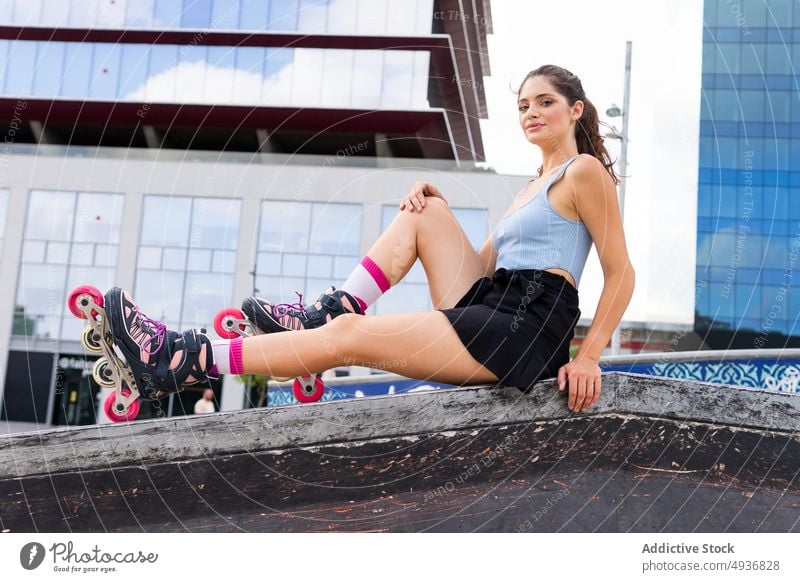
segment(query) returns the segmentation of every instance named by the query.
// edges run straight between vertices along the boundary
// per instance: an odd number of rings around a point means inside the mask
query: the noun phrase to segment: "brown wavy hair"
[[[586,96],[579,78],[564,68],[554,65],[542,65],[534,70],[530,71],[521,82],[516,94],[519,95],[525,82],[534,76],[543,76],[547,78],[559,94],[563,96],[571,107],[579,100],[585,104],[581,117],[576,121],[575,136],[579,153],[589,154],[597,158],[607,170],[617,185],[620,181],[614,171],[612,162],[599,129],[600,123],[596,107]],[[540,166],[538,172],[541,177],[543,168]]]

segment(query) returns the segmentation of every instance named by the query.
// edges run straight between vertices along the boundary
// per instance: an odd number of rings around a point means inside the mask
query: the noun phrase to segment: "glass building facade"
[[[99,100],[121,102],[224,104],[238,105],[367,108],[427,108],[429,53],[425,51],[239,47],[161,44],[157,45],[78,42],[0,41],[0,96]]]
[[[712,347],[760,348],[785,346],[797,332],[800,296],[796,289],[800,259],[800,101],[797,97],[796,65],[800,64],[800,4],[789,0],[744,0],[734,3],[723,0],[706,0],[704,6],[701,113],[698,198],[697,283],[696,327]]]
[[[0,0],[0,12],[10,24],[47,27],[96,28],[120,28],[273,31],[294,31],[306,33],[359,34],[417,34],[430,32],[433,0]]]
[[[358,204],[267,200],[262,203],[258,240],[258,248],[254,279],[258,295],[275,303],[295,303],[299,298],[295,292],[303,294],[303,303],[309,305],[330,285],[339,287],[359,262],[362,220],[362,206]]]
[[[253,292],[273,302],[295,302],[300,291],[307,306],[330,285],[341,286],[375,238],[397,212],[397,174],[375,168],[407,169],[408,186],[424,171],[475,189],[484,184],[486,172],[471,172],[484,157],[479,120],[487,117],[482,81],[489,68],[485,35],[491,31],[488,2],[467,5],[465,19],[436,17],[435,11],[462,14],[455,0],[0,0],[0,103],[0,129],[7,137],[3,156],[18,166],[0,176],[0,249],[9,260],[0,291],[8,300],[7,313],[0,312],[0,372],[0,419],[81,425],[101,419],[104,393],[90,375],[96,355],[86,353],[78,341],[84,324],[67,311],[66,296],[77,285],[90,284],[104,291],[115,285],[130,289],[143,311],[174,329],[205,326],[211,333],[215,314]],[[373,314],[432,308],[424,271],[418,262],[406,279],[371,308]],[[452,208],[476,249],[487,237],[489,211],[482,208]],[[189,412],[200,392],[189,390],[160,407],[143,405],[140,418]],[[242,383],[228,376],[224,389],[214,384],[218,408],[237,409],[246,403]],[[340,168],[308,189],[308,177],[340,160]]]
[[[233,282],[240,216],[240,203],[239,199],[153,195],[146,195],[143,208],[140,243],[137,260],[135,296],[139,302],[150,307],[154,316],[165,322],[170,328],[209,327],[219,309],[233,302]]]
[[[114,283],[124,198],[122,194],[32,190],[29,196],[14,312],[13,334],[52,340],[78,338],[84,324],[66,311],[64,298],[70,290],[90,280],[98,288],[109,289]]]

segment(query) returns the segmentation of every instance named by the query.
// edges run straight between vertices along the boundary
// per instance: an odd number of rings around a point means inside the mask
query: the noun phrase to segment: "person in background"
[[[215,412],[215,406],[213,401],[214,395],[213,391],[210,389],[205,389],[202,397],[195,403],[194,410],[194,414],[199,414],[210,413]]]

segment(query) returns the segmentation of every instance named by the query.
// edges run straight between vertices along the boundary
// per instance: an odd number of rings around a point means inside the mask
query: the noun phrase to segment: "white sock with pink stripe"
[[[349,276],[348,278],[340,288],[354,296],[358,302],[363,312],[383,294],[391,287],[389,280],[376,263],[368,256],[364,256],[360,263]]]
[[[239,337],[231,340],[226,340],[212,341],[212,350],[214,358],[214,364],[210,371],[212,375],[231,373],[229,374],[239,375],[243,373],[242,356],[242,344],[243,338]]]

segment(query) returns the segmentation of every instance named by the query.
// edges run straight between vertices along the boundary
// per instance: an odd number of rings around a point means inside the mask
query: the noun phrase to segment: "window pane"
[[[322,33],[326,31],[326,26],[328,3],[324,0],[300,0],[298,19],[298,30],[303,32],[314,33]]]
[[[88,95],[90,77],[92,66],[92,60],[93,44],[87,43],[67,43],[63,76],[62,91],[63,97],[84,98]]]
[[[206,249],[191,249],[188,254],[188,262],[187,269],[190,271],[201,271],[203,272],[210,271],[211,263],[211,251]]]
[[[297,30],[298,7],[297,0],[271,0],[270,5],[270,9],[268,29],[270,30],[293,31]]]
[[[36,49],[38,43],[26,41],[16,41],[10,45],[7,68],[5,93],[17,96],[28,96],[31,94],[36,64]]]
[[[127,0],[126,23],[126,27],[139,28],[147,28],[152,26],[153,14],[153,8],[154,0]]]
[[[174,329],[179,327],[180,322],[179,318],[183,294],[184,272],[162,271],[141,269],[137,272],[134,297],[144,313],[151,317],[162,321]]]
[[[26,317],[32,318],[36,330],[34,335],[57,337],[59,324],[62,311],[60,303],[65,294],[66,266],[60,265],[48,265],[22,264],[20,270],[20,278],[16,301],[16,305],[22,306]],[[49,321],[43,321],[49,315]]]
[[[211,15],[211,0],[184,0],[184,3],[181,21],[181,27],[185,28],[202,29],[209,27]]]
[[[47,245],[46,258],[46,262],[50,264],[67,264],[69,255],[69,243],[63,242],[49,242]]]
[[[48,42],[46,43],[39,43],[39,52],[37,58],[37,64],[35,72],[34,85],[32,94],[35,96],[48,97],[55,97],[60,95],[60,86],[63,76],[65,47],[65,43],[57,42]]]
[[[118,245],[102,244],[97,244],[95,250],[95,266],[115,266],[118,259]]]
[[[413,86],[412,80],[414,73],[414,54],[409,51],[386,51],[384,55],[383,82],[381,100],[381,106],[387,108],[406,108],[410,106],[412,99],[411,90]]]
[[[96,15],[96,25],[100,27],[117,28],[123,28],[125,25],[125,10],[126,6],[124,1],[108,1],[104,2],[98,2],[94,8]]]
[[[269,8],[269,2],[263,1],[262,2],[242,1],[241,11],[240,28],[247,30],[265,30],[266,26]]]
[[[192,247],[210,248],[234,250],[237,248],[240,207],[240,201],[236,199],[201,198],[194,198],[192,229],[190,238]]]
[[[187,267],[187,250],[180,248],[163,248],[163,259],[162,268],[172,270],[184,271]]]
[[[213,254],[212,270],[216,272],[227,273],[234,273],[235,269],[236,253],[233,251],[227,251],[215,250]]]
[[[145,86],[148,74],[149,56],[148,47],[145,45],[124,45],[122,49],[122,56],[120,69],[121,73],[119,84],[119,94],[121,99],[134,100],[143,100],[145,93]]]
[[[452,208],[452,211],[456,219],[467,235],[471,243],[476,250],[479,250],[488,235],[488,210],[474,209]]]
[[[92,266],[94,259],[94,245],[90,243],[74,243],[72,247],[70,255],[70,264],[73,265]]]
[[[122,195],[113,194],[79,193],[75,221],[75,227],[74,240],[79,241],[106,243],[119,241],[124,201]]]
[[[213,0],[212,13],[210,27],[213,29],[234,30],[239,28],[240,6],[240,0]],[[267,2],[253,2],[249,0],[241,0],[241,3],[245,5],[250,4],[262,4],[266,6]]]
[[[352,107],[377,108],[380,103],[383,56],[382,51],[366,50],[364,51],[356,51],[354,56],[353,79],[353,90]]]
[[[236,49],[236,70],[234,78],[232,102],[242,104],[255,104],[260,103],[263,83],[263,73],[266,51],[263,47],[241,47]]]
[[[22,259],[23,262],[36,263],[43,263],[45,259],[46,242],[42,241],[25,241],[23,244]]]
[[[137,267],[141,269],[157,269],[161,268],[162,249],[158,247],[150,247],[142,246],[139,250]]]
[[[230,307],[233,282],[233,276],[224,274],[204,273],[200,276],[194,277],[189,272],[187,279],[182,318],[181,329],[193,325],[200,325],[209,328],[217,312],[226,307]]]
[[[25,237],[29,239],[69,241],[71,236],[72,230],[75,200],[75,192],[45,191],[32,191],[29,200],[29,206],[27,215]]]
[[[76,27],[90,27],[94,26],[97,12],[96,8],[97,0],[72,0],[70,14],[70,25]]]
[[[13,21],[15,24],[31,26],[37,25],[39,23],[42,10],[42,0],[16,0],[14,3],[14,17]]]
[[[313,253],[350,254],[359,254],[359,249],[361,226],[361,205],[355,204],[331,204],[315,203],[313,210],[309,251]]]
[[[119,74],[120,48],[120,44],[98,43],[95,46],[92,70],[92,78],[90,82],[90,91],[89,96],[93,98],[111,100],[117,97],[117,85]]]
[[[256,271],[258,275],[279,275],[281,271],[281,253],[276,253],[260,252],[257,256],[257,262]]]
[[[310,203],[275,201],[264,201],[262,207],[261,224],[259,236],[259,249],[272,251],[293,250],[307,251],[308,247],[311,207]]]
[[[158,246],[173,246],[184,247],[188,246],[189,232],[189,224],[191,208],[191,199],[186,197],[146,195],[145,199],[142,226],[142,244],[146,244]]]
[[[150,58],[149,73],[145,89],[145,99],[155,101],[172,101],[176,98],[175,75],[175,69],[178,62],[178,47],[169,45],[155,45],[150,48]]]
[[[155,0],[155,6],[153,22],[154,26],[158,28],[179,28],[181,20],[182,4],[181,0]]]
[[[292,88],[291,99],[292,104],[303,106],[314,106],[319,105],[322,97],[322,89],[321,80],[323,76],[323,50],[297,48],[295,52],[295,61],[294,68],[298,71],[302,71],[302,75],[294,75]]]

